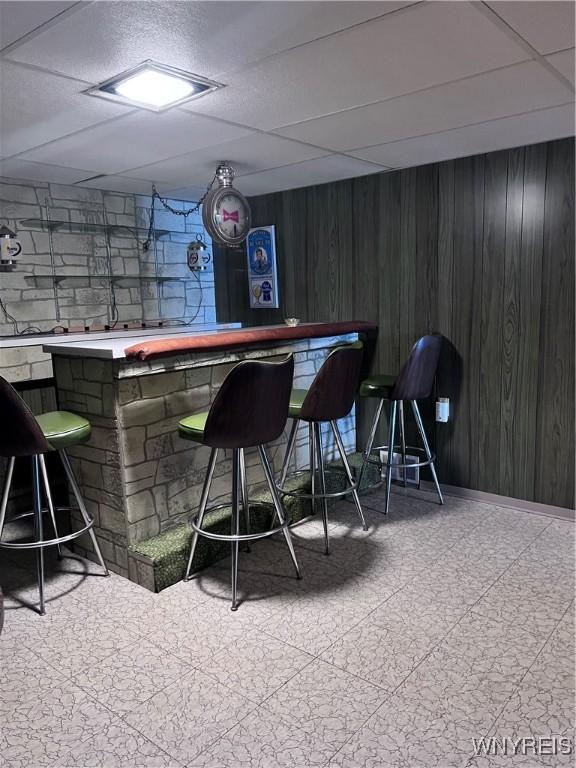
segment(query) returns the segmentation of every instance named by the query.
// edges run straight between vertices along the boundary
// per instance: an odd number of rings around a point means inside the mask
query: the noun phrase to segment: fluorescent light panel
[[[180,104],[203,95],[224,86],[211,80],[171,67],[149,60],[84,92],[87,94],[154,111],[160,111]]]

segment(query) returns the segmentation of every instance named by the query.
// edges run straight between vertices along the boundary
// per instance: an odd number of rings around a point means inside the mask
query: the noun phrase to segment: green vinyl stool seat
[[[60,450],[70,447],[86,440],[90,437],[91,431],[91,425],[88,420],[76,414],[66,411],[52,411],[37,416],[36,419],[47,441],[54,450]]]
[[[307,394],[308,390],[304,389],[293,389],[291,392],[289,406],[289,417],[295,419],[299,418],[304,400]]]
[[[208,412],[201,412],[184,418],[179,421],[179,433],[180,437],[200,443],[204,443],[204,435]]]
[[[382,374],[380,375],[373,375],[363,380],[360,386],[359,393],[361,397],[371,397],[388,400],[397,377],[393,375],[388,375]]]

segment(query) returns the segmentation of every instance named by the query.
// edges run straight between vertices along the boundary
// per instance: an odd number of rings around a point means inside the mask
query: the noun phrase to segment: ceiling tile
[[[339,155],[333,155],[312,160],[241,177],[237,185],[245,195],[265,194],[271,192],[326,183],[338,180],[382,172],[386,169],[378,165]]]
[[[73,167],[85,166],[97,173],[121,174],[128,169],[145,165],[198,148],[207,146],[247,134],[248,130],[232,126],[228,124],[176,110],[156,114],[148,111],[138,111],[119,120],[103,124],[25,153],[25,159]],[[92,97],[83,96],[90,102]]]
[[[76,2],[61,2],[54,0],[30,1],[13,0],[0,3],[0,50],[6,47],[69,8],[77,4]]]
[[[406,167],[431,163],[458,157],[466,156],[566,137],[574,134],[574,110],[572,104],[545,110],[435,134],[385,144],[354,152],[355,156],[369,161],[382,163],[395,167]]]
[[[217,116],[266,130],[411,92],[527,59],[527,53],[496,25],[468,3],[439,1],[417,5],[368,24],[338,34],[273,58],[227,79],[228,87],[190,104],[190,111]]]
[[[498,1],[488,3],[490,7],[530,44],[542,54],[548,53],[568,48],[574,45],[575,25],[575,5],[573,0],[522,0]]]
[[[210,77],[243,67],[258,59],[394,10],[406,4],[402,2],[175,2],[160,1],[133,2],[95,2],[11,52],[10,58],[79,77],[96,83],[149,58]]]
[[[576,65],[575,62],[575,50],[573,47],[572,49],[547,56],[547,61],[553,66],[574,84],[576,79],[575,74]]]
[[[87,97],[80,92],[86,87],[77,81],[51,75],[3,61],[0,65],[0,157],[5,157],[22,152],[38,145],[121,115],[129,114],[130,109],[113,103]]]
[[[69,168],[26,161],[18,158],[10,158],[12,159],[0,160],[0,175],[42,182],[47,182],[67,184],[73,184],[91,175],[91,171],[73,168]]]
[[[238,176],[319,157],[330,153],[326,151],[280,137],[257,133],[236,140],[200,149],[182,156],[144,167],[130,170],[129,174],[134,177],[146,178],[152,181],[162,181],[179,186],[195,185],[204,186],[210,181],[219,162],[223,160],[230,161]]]
[[[147,195],[151,193],[151,186],[150,182],[118,175],[103,175],[96,178],[83,181],[77,186],[110,191]]]
[[[343,151],[434,132],[568,102],[574,97],[571,91],[538,63],[531,61],[498,71],[402,97],[277,130],[279,134],[327,147],[336,151]]]

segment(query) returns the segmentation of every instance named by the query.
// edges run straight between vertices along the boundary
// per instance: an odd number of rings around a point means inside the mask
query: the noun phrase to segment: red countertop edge
[[[295,327],[283,326],[276,326],[272,328],[248,328],[210,334],[142,342],[125,348],[126,359],[144,361],[160,357],[196,351],[209,351],[257,345],[266,342],[327,337],[351,333],[376,334],[379,327],[373,323],[362,321],[344,321],[342,322],[333,322],[301,324]]]

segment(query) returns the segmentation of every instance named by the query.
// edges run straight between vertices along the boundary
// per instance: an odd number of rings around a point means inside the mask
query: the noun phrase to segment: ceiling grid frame
[[[319,177],[336,173],[340,163],[342,173],[352,172],[354,160],[357,165],[358,176],[370,171],[374,173],[406,166],[405,161],[398,165],[360,155],[376,148],[421,140],[424,144],[434,136],[443,141],[448,135],[463,135],[468,128],[474,136],[474,129],[490,126],[496,131],[500,125],[515,118],[522,119],[529,128],[529,120],[534,118],[534,125],[546,125],[562,107],[567,107],[574,101],[564,100],[551,105],[531,108],[497,117],[480,120],[382,142],[342,149],[336,149],[325,144],[283,134],[282,130],[374,105],[385,104],[393,107],[396,100],[436,90],[455,83],[464,83],[491,73],[509,69],[523,63],[517,62],[446,81],[364,104],[347,107],[306,120],[301,120],[274,128],[263,128],[208,113],[182,108],[175,110],[203,120],[245,132],[244,137],[202,146],[158,160],[154,158],[143,165],[135,165],[102,174],[87,168],[87,177],[73,183],[80,185],[108,177],[130,180],[136,185],[147,180],[130,174],[145,172],[147,168],[178,160],[184,160],[195,153],[204,154],[209,150],[219,152],[219,146],[230,145],[232,154],[234,142],[260,136],[274,138],[293,143],[295,153],[301,148],[301,159],[260,168],[245,168],[241,162],[238,178],[255,185],[261,180],[265,187],[265,177],[277,179],[274,183],[282,185],[282,169],[290,179],[300,168],[304,186],[309,183],[307,172],[315,169]],[[542,54],[528,40],[494,9],[500,0],[490,3],[483,0],[459,0],[459,4],[470,6],[526,53],[526,61],[533,61],[569,91],[573,100],[574,86],[565,74],[554,66],[548,59],[564,53],[564,61],[569,61],[574,48],[565,48]],[[128,109],[124,113],[109,117],[10,155],[0,154],[0,175],[4,164],[19,160],[21,165],[42,166],[48,174],[51,166],[74,172],[76,167],[52,163],[36,151],[51,148],[58,149],[58,142],[90,135],[95,129],[128,124],[139,110]],[[37,39],[47,30],[57,28],[60,23],[76,15],[78,11],[95,4],[77,2],[18,38],[0,51],[0,59],[12,66],[42,73],[50,77],[64,79],[89,88],[93,82],[36,64],[12,59],[10,55],[26,42]],[[264,61],[271,61],[290,52],[313,46],[322,40],[346,35],[352,31],[393,17],[418,15],[418,9],[432,4],[419,0],[390,10],[342,28],[333,30],[287,48],[278,50],[253,61],[235,71],[242,72],[252,70]],[[559,125],[558,130],[573,133],[572,121],[564,119],[565,128]],[[168,180],[161,180],[167,191],[183,188],[174,185]],[[201,187],[204,179],[190,178],[191,186]],[[274,162],[272,149],[268,163]],[[348,160],[351,164],[349,171],[345,170]],[[217,157],[234,161],[234,157]],[[325,153],[313,158],[315,152]],[[469,154],[475,154],[472,146]],[[547,140],[547,135],[539,140]]]

